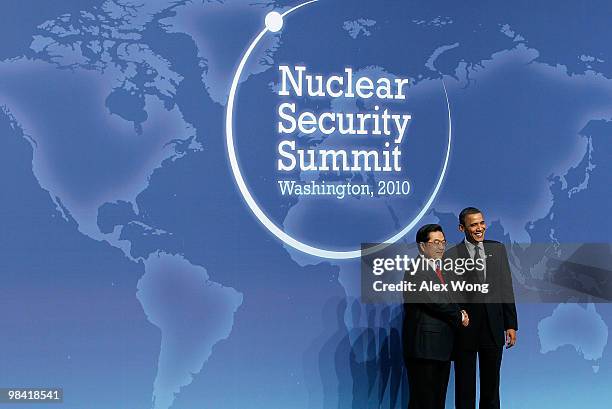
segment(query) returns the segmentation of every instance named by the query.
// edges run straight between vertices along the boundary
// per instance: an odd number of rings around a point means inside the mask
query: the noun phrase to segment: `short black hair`
[[[438,224],[427,224],[425,225],[424,225],[417,231],[416,236],[416,242],[419,243],[423,243],[428,241],[429,239],[429,234],[433,232],[440,232],[444,234],[442,227]]]
[[[482,214],[482,211],[477,208],[473,207],[466,207],[460,212],[459,217],[459,224],[465,226],[465,218],[467,215],[476,214]]]

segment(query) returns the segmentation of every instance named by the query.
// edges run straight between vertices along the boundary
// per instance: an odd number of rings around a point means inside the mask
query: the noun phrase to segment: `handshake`
[[[461,324],[465,327],[467,327],[469,324],[469,318],[468,314],[465,310],[461,310],[460,312],[461,314],[462,320]]]

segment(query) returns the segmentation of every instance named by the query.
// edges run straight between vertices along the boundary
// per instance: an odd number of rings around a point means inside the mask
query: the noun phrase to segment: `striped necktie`
[[[484,283],[485,281],[485,273],[484,269],[482,269],[476,268],[476,271],[478,279],[480,283]],[[482,258],[479,245],[476,245],[475,247],[474,260],[481,259],[483,259]]]

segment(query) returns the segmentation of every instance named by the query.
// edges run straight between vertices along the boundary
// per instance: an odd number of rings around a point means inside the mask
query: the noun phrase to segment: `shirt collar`
[[[464,238],[464,242],[469,251],[474,251],[476,246],[477,246],[482,250],[484,251],[484,247],[483,242],[479,242],[478,245],[476,245],[468,241],[467,238]]]
[[[437,266],[441,268],[441,264],[442,264],[440,259],[433,259],[425,258],[424,256],[424,261],[425,259],[428,264],[429,268],[435,270]]]

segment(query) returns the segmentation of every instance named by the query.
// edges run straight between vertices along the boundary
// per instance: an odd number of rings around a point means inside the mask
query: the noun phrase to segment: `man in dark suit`
[[[444,409],[450,370],[450,359],[453,348],[454,331],[461,325],[467,326],[469,322],[467,313],[459,308],[446,292],[422,291],[417,295],[410,293],[405,294],[403,331],[404,357],[408,373],[409,391],[409,409]],[[440,262],[445,249],[446,241],[441,226],[436,224],[429,224],[420,228],[416,235],[416,241],[421,255],[419,267],[412,271],[406,273],[406,281],[418,283],[422,282],[440,284],[445,284],[446,280],[441,270]]]
[[[476,260],[480,259],[484,268],[467,271],[460,279],[473,284],[487,284],[491,290],[487,293],[461,294],[461,300],[455,298],[463,309],[470,315],[470,327],[460,328],[456,333],[454,354],[455,368],[455,409],[476,409],[476,361],[478,356],[480,375],[480,396],[479,409],[500,409],[499,384],[503,345],[509,348],[515,345],[518,326],[509,264],[505,247],[502,243],[484,239],[487,227],[481,210],[470,206],[459,214],[459,230],[465,234],[465,239],[447,252],[446,257],[451,259]]]

